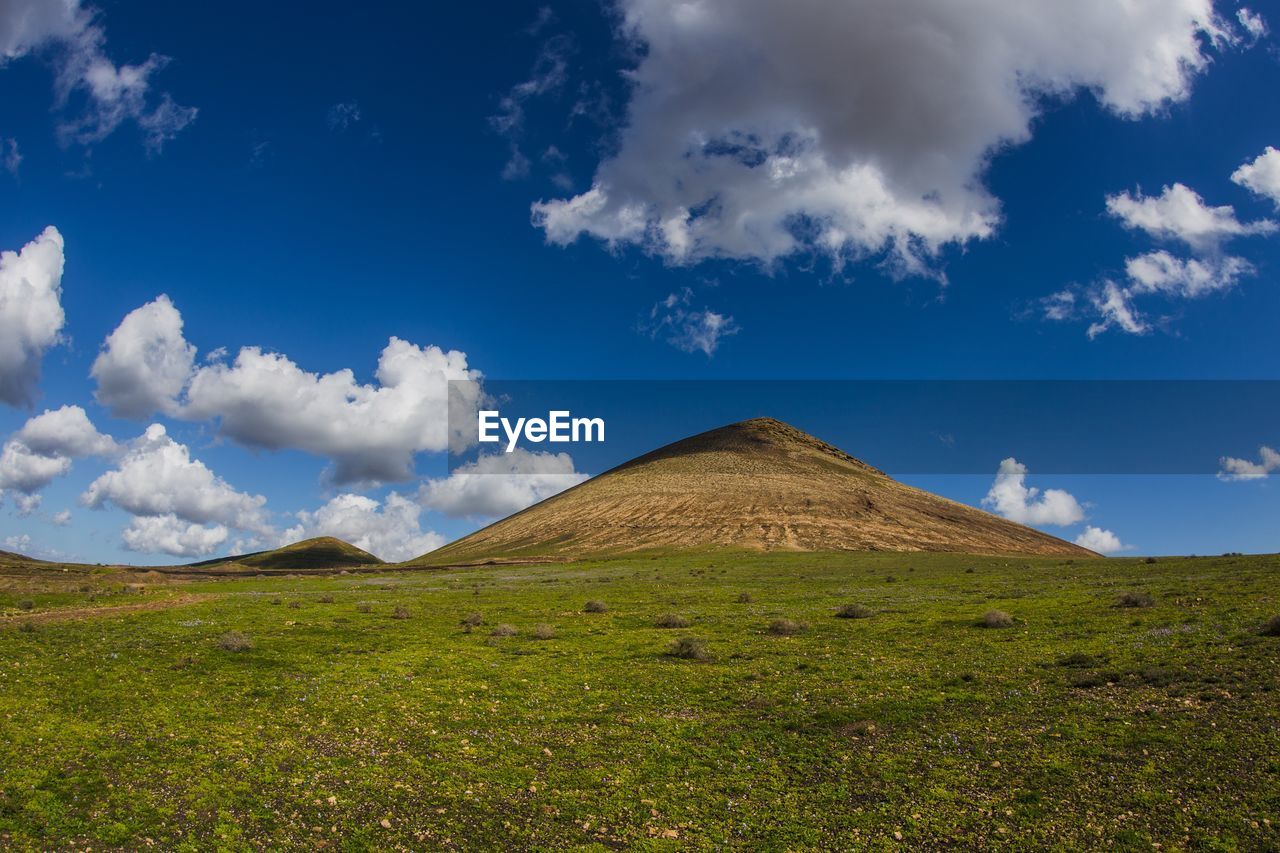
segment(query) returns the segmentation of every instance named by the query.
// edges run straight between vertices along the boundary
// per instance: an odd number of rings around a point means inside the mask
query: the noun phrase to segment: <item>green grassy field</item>
[[[128,604],[57,586],[45,596],[9,589],[0,600],[0,848],[493,848],[794,849],[908,846],[1083,847],[1275,849],[1280,841],[1280,640],[1260,630],[1280,609],[1280,557],[1081,561],[876,554],[714,554],[563,565],[187,583],[133,594],[157,603],[152,610],[86,617],[77,608]],[[664,653],[681,636],[703,640],[709,660],[680,659]],[[798,635],[775,636],[768,627],[781,617],[808,624]],[[1012,627],[980,627],[982,614],[996,608],[1013,616]],[[1116,606],[1125,591],[1150,594],[1152,607]],[[230,631],[243,633],[253,647],[228,651],[219,640]],[[866,606],[869,618],[835,618],[845,603]],[[666,613],[689,620],[687,629],[655,626]],[[582,612],[592,599],[605,603],[606,613]],[[462,625],[475,612],[485,624]]]

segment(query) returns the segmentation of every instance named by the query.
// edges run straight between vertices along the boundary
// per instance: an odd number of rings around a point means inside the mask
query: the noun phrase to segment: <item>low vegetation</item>
[[[1011,627],[1014,623],[1013,617],[1008,613],[1004,611],[996,609],[992,609],[985,612],[981,618],[980,623],[984,628],[1006,628]]]
[[[598,562],[319,576],[222,578],[165,585],[101,570],[0,576],[0,849],[585,849],[1060,849],[1275,850],[1280,809],[1280,639],[1265,632],[1280,630],[1280,557],[1132,558],[1017,558],[876,554],[717,553],[643,555]],[[975,620],[993,609],[1017,615],[1014,629],[981,630]],[[1145,591],[1158,604],[1133,610],[1114,606],[1123,590]],[[855,604],[875,614],[856,623],[832,616]],[[784,619],[809,629],[774,637],[769,624]],[[582,612],[588,598],[609,603],[608,617]],[[668,614],[689,620],[694,628],[657,629]]]
[[[871,617],[874,613],[871,609],[859,604],[845,604],[836,609],[835,615],[839,618],[850,619],[862,619]]]
[[[655,621],[655,625],[660,628],[669,629],[673,629],[688,628],[691,624],[690,620],[681,615],[673,613],[667,613],[658,617]]]
[[[1151,594],[1144,592],[1124,592],[1118,596],[1116,602],[1117,606],[1125,608],[1148,608],[1154,606],[1154,598]]]

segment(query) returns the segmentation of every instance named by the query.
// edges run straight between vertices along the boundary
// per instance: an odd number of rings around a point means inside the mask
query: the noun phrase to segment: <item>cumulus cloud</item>
[[[1155,239],[1180,241],[1197,251],[1213,251],[1224,241],[1235,237],[1275,232],[1277,224],[1267,219],[1248,223],[1239,221],[1232,206],[1207,206],[1200,195],[1182,183],[1164,187],[1160,196],[1145,196],[1139,191],[1135,194],[1124,192],[1106,197],[1107,210],[1127,228],[1141,230]]]
[[[1022,524],[1066,526],[1084,520],[1084,511],[1074,496],[1064,490],[1048,489],[1043,491],[1025,484],[1028,468],[1010,456],[1001,462],[995,479],[989,491],[982,501],[982,505],[1008,519]]]
[[[628,113],[617,153],[599,164],[591,189],[572,197],[536,202],[532,219],[551,243],[566,244],[585,234],[611,245],[634,244],[678,264],[717,256],[768,262],[801,251],[821,252],[837,260],[883,252],[900,272],[924,272],[939,248],[989,236],[1000,222],[999,204],[982,183],[993,152],[1028,140],[1045,100],[1088,90],[1110,111],[1126,118],[1147,115],[1188,96],[1194,78],[1209,64],[1206,45],[1226,46],[1240,39],[1239,27],[1216,16],[1211,0],[1162,0],[1141,4],[1036,0],[1011,6],[998,0],[959,4],[935,0],[800,0],[784,4],[767,0],[621,0],[621,33],[637,48]]]
[[[705,308],[698,310],[691,308],[692,292],[687,288],[680,293],[674,293],[654,305],[647,321],[641,325],[653,337],[663,335],[668,343],[685,352],[702,352],[709,357],[714,354],[723,338],[737,333],[740,329],[732,317]]]
[[[56,410],[49,410],[32,418],[6,442],[0,453],[0,491],[11,490],[23,493],[21,497],[15,497],[23,514],[30,514],[38,505],[37,492],[70,470],[74,459],[89,456],[109,456],[117,452],[118,446],[111,437],[98,432],[89,420],[84,410],[78,406],[64,406]]]
[[[70,524],[72,516],[70,510],[65,509],[53,514],[50,518],[51,523],[57,526],[67,526]]]
[[[92,482],[80,499],[87,507],[98,508],[110,503],[136,516],[156,517],[170,515],[189,523],[222,525],[264,534],[273,533],[264,509],[266,498],[240,492],[216,475],[200,460],[192,459],[186,446],[173,440],[161,424],[151,424],[141,437],[132,442],[115,469],[105,473]]]
[[[573,459],[566,453],[531,452],[522,448],[517,448],[510,453],[480,455],[473,461],[459,466],[446,478],[428,480],[419,488],[418,499],[423,506],[449,516],[470,518],[507,516],[589,479],[587,475],[575,470]]]
[[[1151,331],[1152,323],[1136,305],[1137,298],[1159,294],[1167,299],[1194,299],[1234,288],[1241,278],[1255,273],[1255,267],[1246,259],[1223,252],[1223,243],[1238,237],[1274,233],[1278,228],[1274,221],[1241,222],[1231,206],[1208,206],[1198,194],[1179,182],[1164,188],[1159,196],[1144,196],[1141,192],[1110,195],[1106,199],[1106,209],[1128,229],[1138,231],[1155,240],[1183,244],[1192,256],[1183,258],[1162,247],[1125,259],[1125,278],[1120,282],[1108,279],[1086,288],[1070,287],[1040,300],[1044,318],[1053,321],[1071,320],[1085,315],[1092,319],[1087,331],[1090,340],[1113,328],[1137,336]]]
[[[116,65],[106,54],[106,33],[95,11],[76,0],[11,0],[0,6],[0,67],[30,54],[44,54],[52,58],[56,73],[55,87],[58,107],[65,107],[73,96],[83,97],[84,107],[80,115],[59,124],[59,138],[87,145],[101,141],[126,121],[133,121],[141,131],[148,151],[156,152],[196,118],[197,109],[178,105],[167,93],[155,93],[151,78],[169,63],[169,58],[155,53],[138,65]]]
[[[186,558],[205,556],[211,554],[225,542],[229,534],[227,527],[220,524],[208,526],[185,521],[170,513],[157,516],[135,516],[122,532],[121,537],[125,548],[132,551],[150,553],[164,553],[174,556]]]
[[[232,365],[214,364],[199,368],[191,379],[181,417],[193,419],[217,419],[221,433],[247,446],[269,449],[297,448],[334,461],[333,480],[338,483],[410,480],[416,452],[448,450],[453,438],[448,420],[449,380],[479,380],[480,373],[468,367],[465,353],[424,347],[393,337],[379,358],[375,385],[358,383],[349,368],[328,374],[306,372],[285,356],[250,347],[242,349]],[[479,395],[478,384],[466,383]]]
[[[1264,479],[1269,476],[1273,471],[1280,470],[1280,453],[1268,446],[1260,446],[1259,451],[1259,460],[1255,462],[1247,459],[1223,456],[1220,460],[1220,470],[1217,476],[1221,479],[1231,481]]]
[[[438,533],[422,530],[419,519],[422,509],[417,502],[392,491],[383,502],[358,494],[340,494],[314,512],[305,511],[298,513],[299,524],[286,531],[280,540],[291,542],[318,536],[334,536],[388,561],[397,562],[415,557],[442,546],[446,540]]]
[[[46,350],[59,341],[65,318],[61,302],[61,281],[64,265],[63,238],[56,228],[50,226],[18,252],[6,251],[0,254],[0,401],[14,406],[29,405],[34,398],[40,374],[41,361]],[[4,40],[0,32],[0,47]]]
[[[1126,550],[1131,550],[1132,546],[1122,543],[1118,536],[1112,531],[1089,525],[1073,540],[1075,544],[1104,555],[1116,553]]]
[[[1280,151],[1269,145],[1263,153],[1250,162],[1243,164],[1232,173],[1231,180],[1256,194],[1268,198],[1280,209]]]
[[[144,419],[157,412],[175,414],[177,407],[177,399],[192,372],[196,349],[183,338],[183,319],[166,294],[156,299],[130,312],[107,338],[91,369],[91,376],[98,382],[94,397],[117,417]]]

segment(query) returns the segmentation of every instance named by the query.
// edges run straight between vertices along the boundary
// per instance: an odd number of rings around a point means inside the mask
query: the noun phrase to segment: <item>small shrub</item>
[[[608,608],[605,603],[597,600],[591,600],[586,602],[582,610],[587,613],[602,613],[607,612]]]
[[[270,599],[269,602],[272,605],[278,605],[282,604],[282,599],[277,596]]]
[[[485,621],[483,615],[477,612],[473,612],[465,616],[461,621],[462,625],[469,630],[484,625]]]
[[[1149,556],[1144,559],[1145,564],[1156,564],[1159,560],[1153,556]]]
[[[1117,606],[1125,608],[1148,608],[1154,606],[1154,599],[1149,593],[1143,592],[1125,592],[1118,597],[1116,602]]]
[[[17,602],[18,608],[24,611],[30,611],[34,609],[35,605],[34,601],[30,599],[24,599]]]
[[[301,602],[298,600],[292,600],[288,603],[288,607],[292,609],[299,609],[301,606]]]
[[[768,627],[768,633],[777,636],[793,636],[804,632],[808,627],[806,623],[785,618],[780,618],[772,621]]]
[[[965,569],[965,573],[967,574],[971,574],[975,573],[975,569],[973,567],[969,567]]]
[[[750,603],[753,601],[753,597],[748,593],[745,592],[738,595],[737,600],[738,603]]]
[[[666,653],[669,656],[681,659],[700,661],[708,660],[710,655],[703,640],[686,636],[673,641]]]
[[[327,594],[319,597],[318,602],[326,604],[330,604],[334,603],[334,595]]]
[[[1014,622],[1013,616],[1003,611],[994,609],[986,612],[982,617],[980,625],[985,628],[1004,628],[1011,627]]]
[[[1261,633],[1265,636],[1280,636],[1280,615],[1272,617],[1265,625]]]
[[[392,618],[402,620],[411,618],[411,613],[409,609],[403,606],[397,606],[393,611]]]
[[[869,618],[873,615],[873,611],[863,605],[855,604],[847,604],[838,608],[835,613],[836,618],[855,619]]]
[[[1100,662],[1095,656],[1080,652],[1076,652],[1065,656],[1058,661],[1058,665],[1062,667],[1081,668],[1098,666]]]
[[[31,621],[24,621],[18,624],[18,631],[25,633],[34,633],[36,629],[35,623]]]
[[[253,648],[253,641],[246,635],[239,631],[231,631],[223,634],[219,637],[218,642],[219,646],[224,650],[230,652],[238,653],[247,651]]]
[[[515,636],[518,632],[514,626],[507,624],[500,624],[491,631],[490,636],[495,637],[506,637]]]
[[[673,613],[667,613],[658,617],[655,622],[656,626],[660,628],[673,629],[686,628],[690,626],[690,620],[681,615]]]
[[[552,625],[546,624],[537,624],[532,631],[532,637],[537,640],[549,640],[556,638],[556,630]]]
[[[356,605],[357,611],[361,613],[368,613],[372,612],[372,605],[367,602],[361,602]]]
[[[890,575],[885,577],[885,583],[894,583],[898,580],[894,575]]]

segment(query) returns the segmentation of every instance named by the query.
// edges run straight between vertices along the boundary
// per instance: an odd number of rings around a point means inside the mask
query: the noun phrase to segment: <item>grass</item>
[[[293,849],[326,845],[338,849],[641,849],[1048,848],[1274,849],[1280,842],[1280,639],[1260,632],[1280,610],[1280,559],[1268,557],[1057,560],[938,554],[651,554],[584,564],[491,566],[468,570],[210,580],[125,594],[109,572],[90,579],[92,594],[51,575],[47,589],[28,575],[0,605],[0,849]],[[46,620],[61,611],[164,600],[176,592],[211,596],[168,609]],[[682,656],[667,654],[678,635],[656,625],[674,610],[698,627]],[[976,631],[974,617],[994,608],[1018,615],[1012,628]],[[777,618],[809,623],[808,630],[781,641],[763,629]],[[1124,590],[1146,590],[1159,604],[1131,610],[1113,606]],[[831,618],[850,600],[876,612],[867,621]],[[252,648],[229,653],[218,640],[232,631],[252,639]],[[606,618],[581,612],[591,597],[609,602]],[[485,623],[518,631],[493,643]],[[276,598],[304,602],[299,610],[270,604]],[[400,606],[414,618],[388,618]]]

